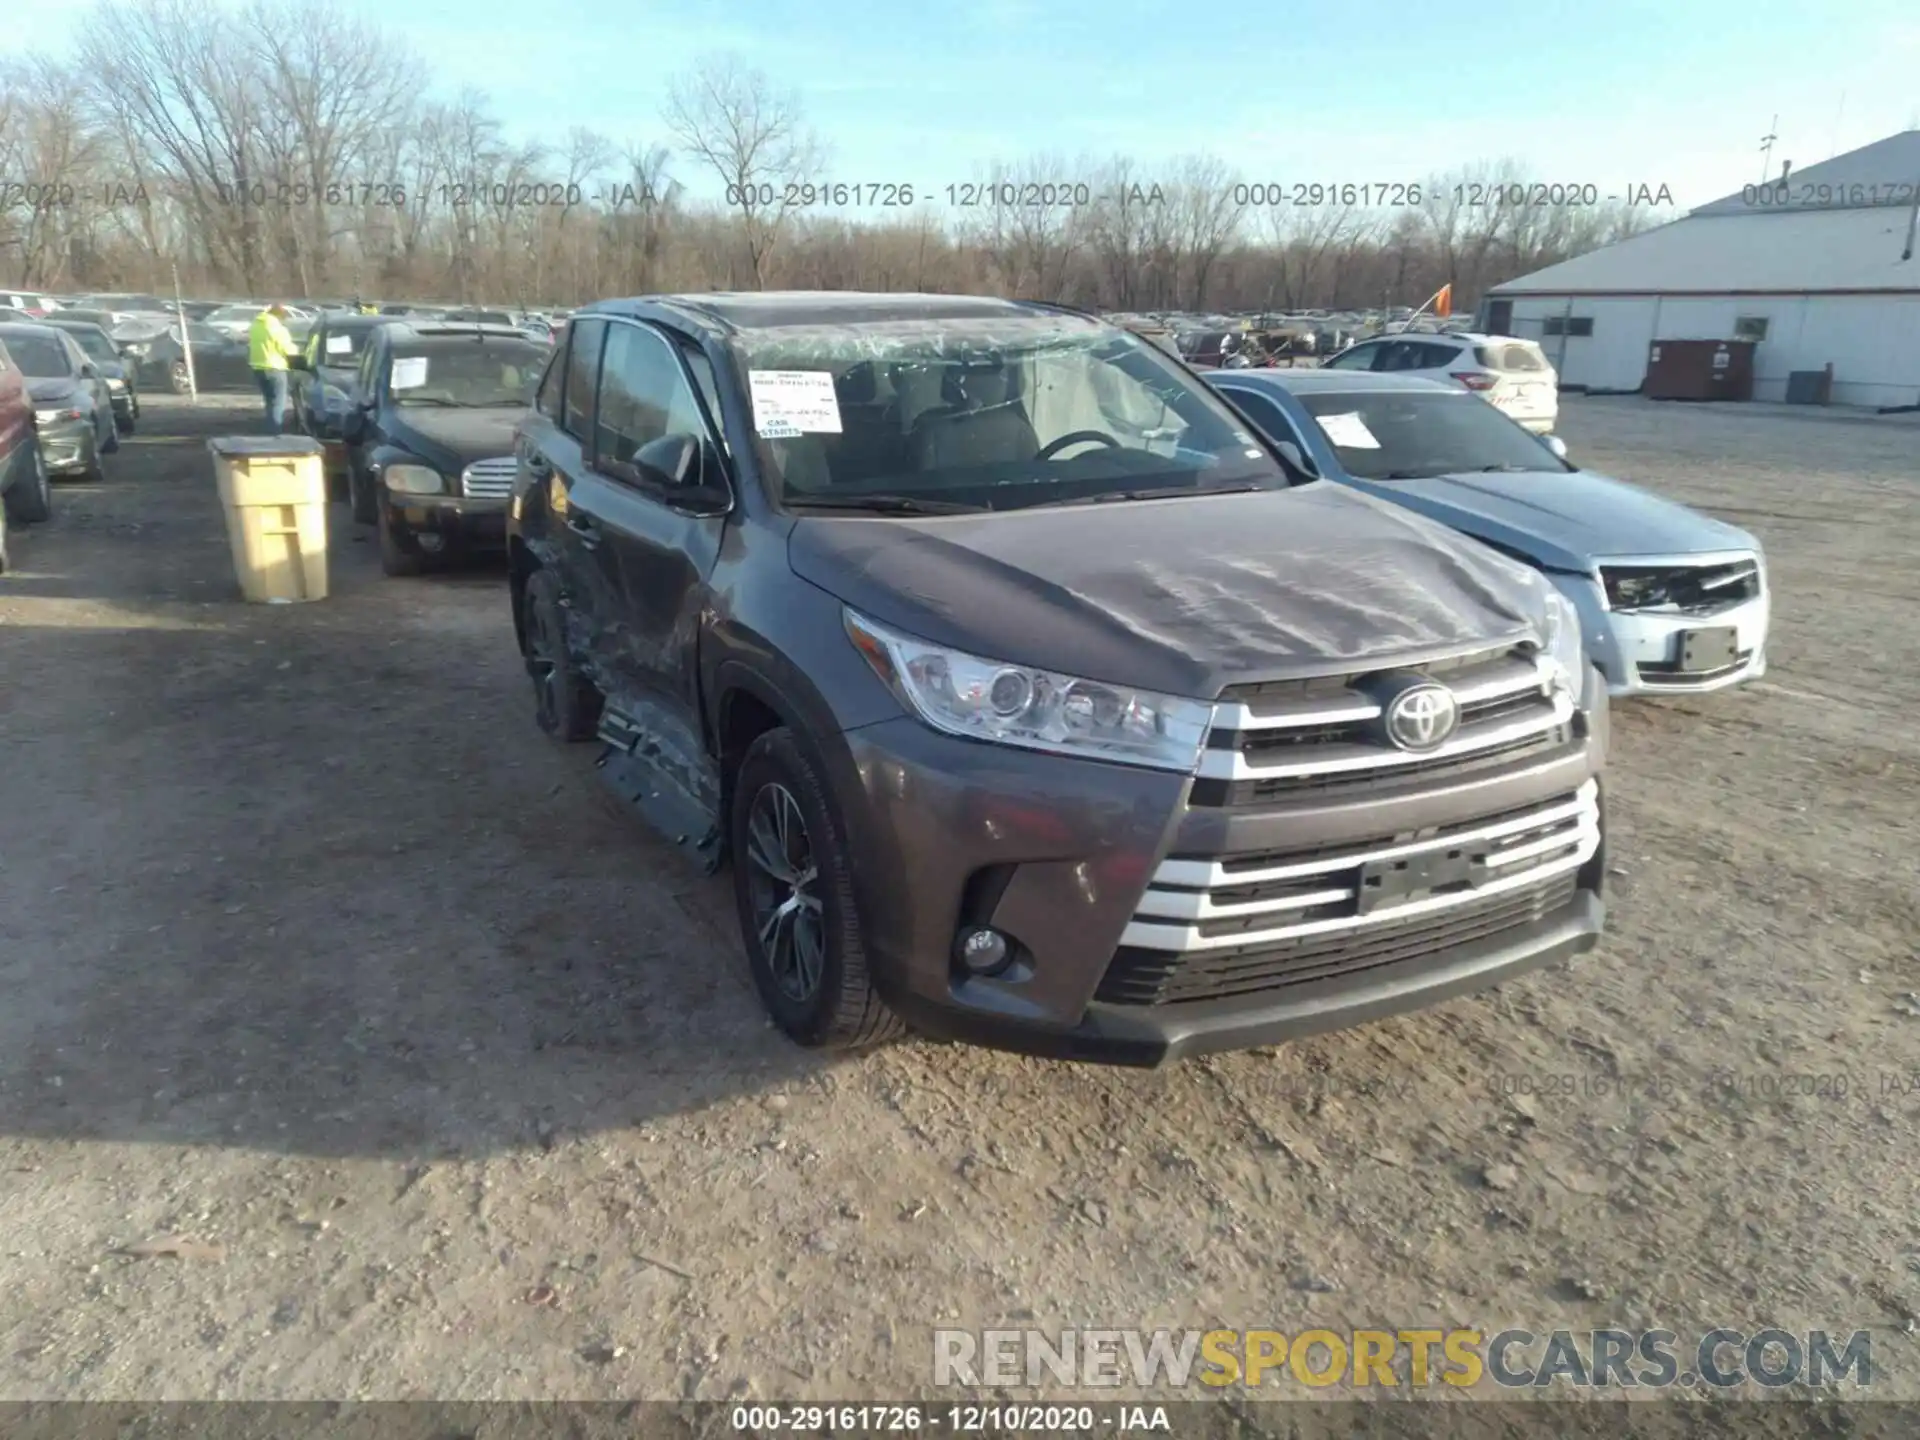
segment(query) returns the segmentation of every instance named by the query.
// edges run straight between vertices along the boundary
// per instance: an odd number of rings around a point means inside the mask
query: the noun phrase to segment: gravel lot
[[[1575,966],[1431,1011],[1298,1045],[1142,1073],[1071,1067],[919,1042],[836,1063],[799,1052],[767,1028],[737,952],[729,895],[600,801],[587,747],[558,748],[534,730],[497,570],[390,582],[336,507],[334,598],[310,608],[243,607],[235,596],[203,438],[258,427],[249,406],[156,401],[100,486],[62,486],[53,524],[15,533],[15,573],[0,586],[0,1398],[885,1398],[928,1392],[933,1325],[1350,1326],[1873,1328],[1879,1395],[1919,1400],[1920,1221],[1911,1138],[1920,1108],[1920,507],[1920,424],[1569,399],[1561,426],[1576,459],[1732,518],[1764,538],[1777,593],[1772,675],[1740,693],[1616,709],[1610,939]],[[196,1241],[184,1257],[122,1253],[159,1236]]]

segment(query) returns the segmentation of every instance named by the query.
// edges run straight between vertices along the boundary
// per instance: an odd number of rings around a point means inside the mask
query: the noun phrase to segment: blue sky
[[[1409,181],[1462,165],[1513,156],[1540,179],[1602,188],[1669,185],[1682,205],[1705,202],[1760,177],[1759,141],[1778,114],[1775,156],[1801,168],[1920,120],[1920,3],[1864,0],[1817,4],[1686,0],[1563,3],[1559,0],[1351,0],[1177,5],[1136,0],[970,0],[960,4],[769,0],[315,0],[314,11],[350,10],[411,41],[430,62],[439,89],[482,88],[515,135],[561,138],[572,125],[593,127],[618,142],[668,142],[659,114],[663,79],[709,53],[730,52],[800,96],[803,110],[828,147],[830,178],[860,183],[908,182],[924,192],[977,177],[991,162],[1048,153],[1071,180],[1088,160],[1126,153],[1148,166],[1199,150],[1216,155],[1252,180]],[[36,7],[0,49],[22,49],[27,35],[57,51],[86,16],[79,7]],[[700,194],[715,186],[678,157],[672,171]]]

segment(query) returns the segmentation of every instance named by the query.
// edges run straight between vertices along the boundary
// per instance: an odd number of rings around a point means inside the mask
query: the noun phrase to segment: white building
[[[1889,408],[1920,403],[1920,130],[1910,130],[1694,210],[1680,220],[1495,287],[1483,303],[1481,322],[1486,330],[1538,339],[1568,388],[1628,392],[1641,386],[1654,341],[1755,339],[1755,400],[1784,400],[1790,373],[1833,368],[1832,402]]]

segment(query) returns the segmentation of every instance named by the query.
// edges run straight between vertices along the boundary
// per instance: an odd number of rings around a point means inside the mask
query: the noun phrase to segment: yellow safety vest
[[[253,321],[249,331],[249,366],[257,370],[287,370],[289,356],[294,353],[294,343],[289,332],[282,322],[270,312],[263,311]]]

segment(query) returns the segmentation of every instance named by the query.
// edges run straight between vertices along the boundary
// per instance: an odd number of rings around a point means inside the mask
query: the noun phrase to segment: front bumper
[[[1581,742],[1550,759],[1411,794],[1230,809],[1189,806],[1190,777],[1008,749],[944,736],[906,717],[847,732],[827,760],[835,778],[875,983],[896,1013],[927,1034],[1042,1056],[1151,1067],[1190,1054],[1273,1043],[1420,1008],[1591,949],[1603,924],[1604,828],[1596,819],[1589,847],[1553,881],[1552,902],[1473,926],[1469,903],[1489,917],[1500,902],[1464,897],[1459,922],[1434,928],[1433,917],[1387,913],[1351,948],[1368,952],[1348,966],[1317,962],[1229,998],[1129,999],[1124,969],[1137,951],[1141,905],[1169,853],[1229,858],[1264,851],[1371,847],[1426,828],[1523,811],[1581,791],[1598,807],[1597,786],[1583,791],[1604,758],[1606,697],[1596,682]],[[983,923],[1014,940],[1018,958],[1000,977],[969,976],[952,959],[957,932]],[[1197,969],[1218,963],[1218,951],[1177,957]]]
[[[390,529],[400,543],[409,547],[484,551],[505,550],[508,497],[473,498],[447,495],[399,495],[381,488],[380,496]],[[426,546],[421,546],[422,537],[433,537]]]
[[[68,474],[85,472],[94,461],[96,442],[91,421],[79,420],[39,426],[38,441],[44,466],[50,474]]]
[[[1766,648],[1770,626],[1770,597],[1763,568],[1760,593],[1753,599],[1706,615],[1609,610],[1602,584],[1593,577],[1556,574],[1550,577],[1579,612],[1589,657],[1604,675],[1613,698],[1711,693],[1764,676],[1767,668]],[[1682,668],[1683,636],[1691,630],[1730,628],[1737,630],[1735,663],[1708,670],[1690,671]]]

